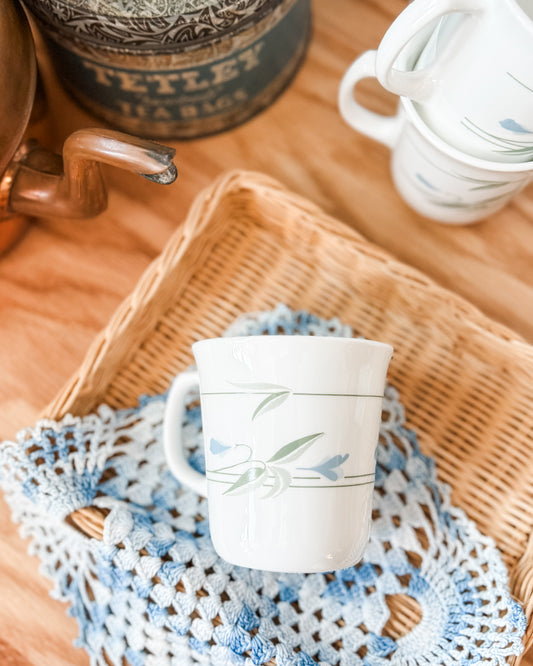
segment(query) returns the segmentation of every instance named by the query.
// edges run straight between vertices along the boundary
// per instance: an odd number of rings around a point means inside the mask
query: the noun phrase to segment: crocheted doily
[[[31,537],[30,551],[42,559],[42,570],[55,584],[53,595],[68,603],[81,628],[78,643],[88,651],[92,664],[123,666],[123,656],[131,666],[184,666],[188,664],[257,666],[271,662],[281,666],[423,665],[477,663],[504,664],[509,656],[521,654],[526,619],[519,605],[510,598],[507,571],[493,542],[479,532],[463,511],[450,505],[449,488],[437,481],[434,462],[421,454],[414,432],[404,426],[404,412],[395,389],[386,388],[375,483],[372,532],[364,558],[357,566],[326,574],[277,574],[231,566],[215,554],[209,536],[206,500],[179,484],[166,468],[161,442],[165,396],[140,399],[139,408],[115,411],[104,405],[96,413],[83,418],[66,417],[62,422],[43,421],[19,434],[17,442],[2,446],[0,461],[3,487],[23,537]],[[328,321],[280,306],[274,311],[243,317],[227,333],[233,335],[274,333],[352,336],[352,330],[335,319]],[[111,510],[105,520],[103,542],[86,537],[63,520],[71,511],[92,504]],[[193,395],[183,431],[194,466],[203,470],[200,411]],[[418,622],[400,637],[403,618],[391,618],[390,609],[401,594],[410,597]]]

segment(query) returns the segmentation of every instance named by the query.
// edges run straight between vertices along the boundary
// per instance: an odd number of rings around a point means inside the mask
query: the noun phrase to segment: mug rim
[[[461,163],[470,166],[486,171],[508,173],[514,173],[533,172],[533,160],[522,162],[501,162],[486,160],[473,156],[458,149],[450,145],[429,128],[415,108],[414,102],[411,99],[404,96],[400,96],[400,103],[403,107],[410,121],[425,139],[441,152]]]
[[[196,341],[192,345],[193,350],[199,346],[203,346],[207,344],[219,343],[242,342],[263,340],[268,341],[293,341],[288,344],[300,343],[303,340],[329,344],[336,343],[346,344],[347,343],[357,346],[364,346],[380,348],[384,350],[388,350],[392,353],[394,349],[390,344],[378,341],[361,338],[338,337],[332,336],[300,335],[265,335],[233,336],[208,338]]]

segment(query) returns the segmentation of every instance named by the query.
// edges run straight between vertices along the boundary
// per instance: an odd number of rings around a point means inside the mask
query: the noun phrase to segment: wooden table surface
[[[170,187],[156,186],[130,174],[108,170],[110,193],[108,210],[95,220],[82,221],[46,219],[36,221],[21,242],[0,261],[0,439],[11,438],[19,428],[32,424],[80,363],[91,341],[185,217],[194,196],[217,176],[228,169],[243,168],[265,172],[308,198],[402,260],[426,272],[439,283],[465,296],[487,314],[533,340],[533,188],[526,189],[504,211],[479,225],[456,228],[424,220],[407,207],[394,190],[389,173],[389,155],[387,149],[353,132],[342,122],[336,108],[337,87],[343,72],[358,54],[377,45],[387,26],[408,3],[404,0],[337,0],[333,3],[315,1],[314,33],[307,60],[291,86],[269,109],[242,126],[227,133],[189,142],[175,142],[180,178]],[[20,539],[4,501],[0,498],[0,665],[5,666],[85,666],[90,662],[84,652],[71,646],[77,632],[75,621],[67,617],[64,605],[49,598],[50,583],[38,574],[38,561],[26,554],[27,544]],[[57,145],[74,129],[99,123],[71,103],[49,74],[45,78],[49,96],[52,141]],[[370,82],[361,87],[360,98],[376,110],[393,112],[392,98]]]

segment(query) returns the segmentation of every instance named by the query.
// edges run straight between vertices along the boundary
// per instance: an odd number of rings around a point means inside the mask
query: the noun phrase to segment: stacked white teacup
[[[356,130],[387,145],[392,151],[392,173],[396,187],[407,203],[424,216],[443,222],[462,224],[478,221],[498,211],[533,178],[533,0],[414,0],[391,25],[377,50],[364,52],[346,71],[339,90],[339,108],[344,119]],[[382,116],[363,107],[354,99],[353,90],[358,80],[375,76],[384,88],[400,96],[399,112],[395,117]]]

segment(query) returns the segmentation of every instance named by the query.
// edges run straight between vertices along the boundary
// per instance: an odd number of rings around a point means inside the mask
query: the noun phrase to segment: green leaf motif
[[[278,407],[284,403],[291,394],[292,393],[288,390],[280,392],[271,394],[266,397],[257,407],[254,412],[252,416],[252,421],[261,414],[272,410]]]
[[[264,498],[269,498],[277,496],[286,490],[290,485],[292,481],[291,473],[287,470],[276,466],[267,467],[267,471],[273,476],[273,485],[263,497]]]
[[[237,474],[241,473],[241,470],[245,468],[245,466],[249,467],[251,461],[246,460],[230,465],[228,465],[218,468],[208,470],[209,473],[216,473],[220,474],[225,473],[228,469],[234,470],[233,474]]]
[[[524,83],[517,78],[512,74],[509,72],[507,72],[508,75],[523,87],[531,92],[533,92],[533,89],[529,87]]]
[[[471,187],[469,191],[476,191],[483,190],[492,189],[508,185],[510,181],[504,181],[500,182],[495,182],[487,183],[487,184],[474,187]]]
[[[267,461],[268,463],[279,462],[287,463],[297,459],[319,438],[325,434],[322,432],[306,436],[290,442],[282,447]]]
[[[248,389],[252,391],[277,391],[281,390],[285,391],[291,391],[288,387],[280,385],[269,383],[244,383],[228,382],[231,384],[239,388]]]
[[[266,479],[266,466],[252,466],[247,470],[234,482],[230,488],[223,493],[225,495],[229,494],[238,495],[249,491],[251,487],[255,487],[262,484]]]
[[[454,208],[468,210],[472,210],[481,209],[500,200],[507,198],[510,193],[505,193],[502,195],[492,197],[478,201],[472,202],[459,201],[451,202],[435,199],[431,200],[433,204],[446,208]]]

